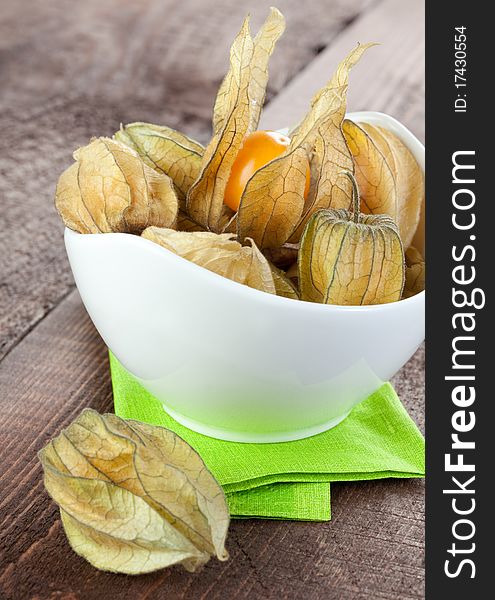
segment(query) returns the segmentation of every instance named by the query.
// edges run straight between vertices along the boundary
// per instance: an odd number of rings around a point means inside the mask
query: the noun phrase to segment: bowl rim
[[[413,304],[424,304],[426,291],[424,290],[413,296],[393,302],[369,305],[350,306],[346,305],[326,304],[288,298],[268,293],[229,279],[202,267],[170,251],[156,243],[137,235],[126,233],[102,233],[82,234],[65,226],[64,236],[68,247],[71,238],[83,238],[89,243],[98,240],[107,239],[109,244],[114,238],[125,239],[128,243],[141,245],[165,259],[180,264],[183,268],[190,269],[198,275],[224,286],[234,292],[249,295],[266,303],[288,303],[294,307],[299,306],[298,310],[317,312],[356,312],[360,313],[388,311]],[[407,127],[389,115],[374,111],[360,111],[346,114],[346,118],[350,118],[360,122],[367,122],[381,124],[386,121],[390,128],[412,152],[424,172],[425,158],[425,147]]]
[[[345,312],[378,312],[385,309],[389,310],[400,305],[419,303],[423,303],[424,291],[411,297],[394,302],[370,305],[356,306],[325,304],[288,298],[265,292],[238,282],[229,279],[196,264],[172,252],[152,241],[130,233],[105,233],[81,234],[66,227],[65,231],[66,245],[71,238],[84,239],[84,244],[97,242],[110,243],[115,239],[126,240],[125,243],[146,247],[162,259],[180,265],[182,269],[187,269],[207,280],[215,281],[217,285],[223,286],[234,292],[251,296],[266,303],[288,303],[294,307],[298,306],[302,308],[296,310],[327,311],[331,310]]]

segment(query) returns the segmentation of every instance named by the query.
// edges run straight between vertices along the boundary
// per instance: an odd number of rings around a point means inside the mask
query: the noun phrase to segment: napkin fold
[[[353,409],[350,415],[333,429],[306,439],[290,442],[263,444],[230,442],[214,439],[192,431],[180,424],[166,413],[161,403],[141,386],[114,356],[110,354],[115,413],[125,419],[134,419],[173,430],[197,451],[225,491],[232,516],[320,521],[331,520],[330,483],[334,481],[349,481],[388,478],[422,477],[425,471],[424,440],[390,384],[385,384]]]

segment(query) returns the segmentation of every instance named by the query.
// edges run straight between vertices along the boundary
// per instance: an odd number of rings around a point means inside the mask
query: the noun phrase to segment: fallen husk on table
[[[123,124],[111,139],[97,138],[73,154],[76,162],[62,174],[57,185],[56,206],[66,226],[81,233],[126,232],[143,236],[191,261],[235,281],[272,294],[334,304],[364,304],[400,300],[399,285],[386,286],[382,277],[376,290],[377,257],[382,255],[391,275],[390,255],[394,264],[404,263],[404,249],[408,260],[403,298],[424,290],[424,263],[416,259],[411,245],[417,229],[424,197],[424,173],[412,154],[393,132],[365,123],[356,123],[345,119],[350,72],[374,43],[359,44],[341,61],[325,86],[314,95],[307,113],[278,150],[256,165],[237,190],[234,203],[226,191],[246,152],[253,152],[246,140],[264,132],[256,132],[266,93],[269,59],[286,26],[283,15],[273,7],[257,34],[252,37],[247,16],[231,47],[229,69],[218,90],[213,109],[212,137],[206,147],[170,127],[141,122]],[[331,243],[342,228],[351,233],[344,246],[360,264],[356,274],[345,270],[346,286],[326,281],[330,273],[342,273],[342,257],[331,255],[337,249],[322,242],[325,230]],[[353,226],[351,213],[319,213],[323,210],[352,211],[353,185],[344,172],[355,175],[361,198],[359,222]],[[400,251],[391,234],[394,222],[402,243]],[[366,277],[370,285],[364,294],[359,291]]]
[[[215,555],[220,561],[228,558],[225,543],[230,517],[223,491],[196,452],[176,434],[164,428],[124,419],[112,414],[101,414],[86,408],[77,419],[40,451],[39,456],[44,472],[44,484],[49,494],[59,506],[64,529],[73,550],[101,570],[130,574],[145,573],[180,563],[187,571],[195,571]]]

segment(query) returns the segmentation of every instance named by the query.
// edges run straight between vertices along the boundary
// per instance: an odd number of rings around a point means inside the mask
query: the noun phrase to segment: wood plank
[[[0,427],[3,445],[0,484],[0,598],[16,600],[27,598],[104,598],[108,600],[167,597],[172,599],[213,598],[267,599],[308,597],[325,599],[362,598],[385,599],[422,598],[423,484],[416,480],[396,480],[332,485],[332,519],[330,523],[314,523],[239,521],[232,523],[228,544],[231,559],[226,563],[210,562],[200,575],[190,575],[178,568],[138,577],[125,577],[99,572],[71,551],[63,533],[56,508],[44,491],[36,452],[84,407],[89,406],[101,412],[111,410],[112,403],[106,350],[80,303],[77,291],[73,293],[34,329],[0,364]],[[412,365],[418,378],[423,372],[421,352]],[[415,380],[415,395],[421,388],[421,381]]]
[[[247,11],[253,12],[253,26],[257,28],[267,13],[271,0],[254,0],[238,3],[227,0],[189,0],[185,2],[170,0],[88,0],[72,3],[62,0],[27,1],[4,0],[0,4],[0,192],[2,200],[0,243],[0,358],[72,289],[73,283],[61,240],[62,226],[53,206],[54,187],[59,174],[69,164],[73,150],[96,135],[110,135],[124,122],[139,120],[166,123],[204,141],[208,138],[214,95],[228,65],[228,48]],[[332,0],[331,7],[320,3],[303,4],[296,0],[284,0],[283,7],[289,25],[272,60],[269,96],[275,95],[372,0]]]

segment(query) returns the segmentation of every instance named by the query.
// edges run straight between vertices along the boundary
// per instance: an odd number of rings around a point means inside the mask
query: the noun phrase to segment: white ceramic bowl
[[[270,442],[300,439],[329,429],[344,419],[353,407],[395,374],[413,354],[424,338],[424,292],[396,303],[358,307],[345,307],[290,300],[265,293],[228,280],[196,265],[143,238],[125,233],[82,235],[65,229],[65,244],[76,283],[89,314],[108,347],[141,384],[161,401],[169,414],[190,429],[221,439],[249,442]],[[395,132],[411,150],[424,170],[424,147],[406,128],[389,116],[378,113],[353,113],[351,118],[384,126]],[[414,242],[424,251],[423,223]]]

